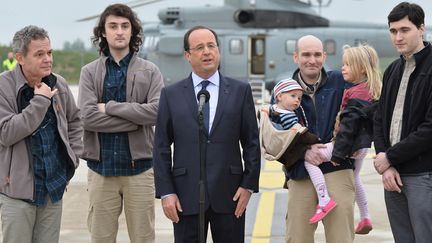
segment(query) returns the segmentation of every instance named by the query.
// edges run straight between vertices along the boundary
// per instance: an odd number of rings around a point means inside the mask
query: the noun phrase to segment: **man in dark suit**
[[[199,131],[197,93],[204,88],[210,93],[209,108],[209,122],[205,129],[206,143],[205,167],[206,171],[205,192],[205,233],[210,222],[213,242],[236,243],[244,242],[244,230],[245,218],[244,213],[252,192],[258,192],[258,185],[260,169],[260,155],[257,123],[251,89],[248,83],[224,77],[218,71],[220,59],[217,34],[207,27],[195,26],[184,35],[184,54],[193,69],[189,77],[164,88],[161,93],[156,129],[154,149],[154,162],[156,197],[162,199],[162,204],[165,215],[174,223],[175,242],[198,242],[199,234],[199,180],[200,174]],[[172,143],[174,154],[170,153]]]

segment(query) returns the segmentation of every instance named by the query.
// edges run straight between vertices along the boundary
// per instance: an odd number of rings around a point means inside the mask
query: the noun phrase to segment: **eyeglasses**
[[[203,52],[206,46],[210,51],[214,50],[218,47],[217,44],[213,43],[210,43],[206,45],[199,45],[193,48],[189,48],[189,51]]]

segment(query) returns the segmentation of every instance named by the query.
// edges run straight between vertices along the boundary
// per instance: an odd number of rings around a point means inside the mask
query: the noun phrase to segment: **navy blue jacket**
[[[305,92],[302,98],[301,104],[305,112],[308,123],[308,130],[318,136],[323,144],[330,142],[333,136],[333,131],[337,115],[339,111],[342,99],[343,93],[347,85],[340,71],[332,71],[326,72],[323,68],[321,76],[321,82],[315,93],[315,103],[310,96]],[[301,179],[307,177],[308,175],[304,165],[304,159],[301,159],[293,166],[288,171],[290,179]],[[319,166],[323,173],[327,173],[340,170],[353,168],[353,164],[351,160],[346,160],[338,166],[334,166],[330,163],[323,163]],[[299,70],[296,70],[292,78],[298,81]]]

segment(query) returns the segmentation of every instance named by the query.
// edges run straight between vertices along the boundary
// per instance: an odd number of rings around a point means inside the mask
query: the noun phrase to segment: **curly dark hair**
[[[94,46],[99,46],[99,52],[109,56],[109,49],[108,44],[106,38],[102,36],[105,32],[105,28],[106,18],[110,15],[122,17],[127,18],[131,22],[132,30],[132,34],[131,39],[129,44],[130,50],[134,52],[138,52],[141,45],[143,41],[143,31],[141,22],[136,15],[128,5],[122,4],[112,4],[107,7],[100,16],[99,22],[95,28],[94,26],[93,33],[94,35],[91,39]]]

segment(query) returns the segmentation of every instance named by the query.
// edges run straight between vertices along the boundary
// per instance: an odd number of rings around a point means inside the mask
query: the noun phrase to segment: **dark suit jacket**
[[[210,133],[207,137],[206,172],[207,179],[206,194],[206,209],[210,204],[215,213],[233,213],[237,203],[232,200],[239,186],[257,192],[260,169],[260,158],[258,128],[255,113],[255,109],[250,86],[248,83],[220,76],[220,84],[218,104],[212,127]],[[199,144],[198,107],[191,76],[187,78],[164,88],[161,93],[155,136],[154,151],[154,166],[156,193],[156,197],[174,193],[178,195],[183,211],[183,215],[198,214],[199,210],[199,174],[200,170],[199,157]],[[171,147],[174,143],[172,161]],[[244,167],[242,163],[242,152],[243,153]],[[239,150],[241,144],[243,151]]]

